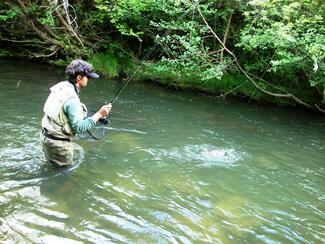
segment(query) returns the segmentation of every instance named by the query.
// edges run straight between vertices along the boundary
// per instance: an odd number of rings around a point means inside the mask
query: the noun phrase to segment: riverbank
[[[96,54],[91,57],[90,61],[98,71],[108,78],[121,79],[127,79],[131,76],[133,80],[151,82],[175,89],[190,90],[202,94],[214,97],[220,99],[224,99],[230,97],[248,102],[255,102],[260,104],[264,104],[268,103],[282,106],[299,107],[296,101],[291,99],[283,99],[283,97],[279,97],[268,95],[257,89],[255,85],[241,73],[234,71],[231,73],[226,73],[219,77],[207,79],[202,79],[202,74],[205,70],[197,70],[188,72],[183,70],[176,70],[164,65],[159,62],[141,62],[138,60],[130,58],[128,60],[125,56],[117,57],[111,54]],[[314,88],[307,85],[302,82],[301,87],[289,87],[294,95],[303,99],[305,103],[312,104],[317,104],[321,98],[320,93]],[[270,91],[277,92],[277,84],[285,82],[279,80],[276,84],[271,84],[266,81],[258,82],[260,87],[271,87]],[[282,88],[283,92],[286,89]]]
[[[132,82],[143,82],[150,83],[176,90],[187,90],[204,96],[208,96],[221,100],[229,98],[248,103],[253,103],[265,105],[273,105],[283,107],[294,107],[305,110],[306,108],[302,106],[298,106],[294,101],[290,100],[266,95],[261,92],[243,75],[235,72],[231,74],[224,74],[221,79],[216,79],[202,80],[199,73],[187,73],[183,71],[177,71],[167,68],[162,69],[159,63],[147,62],[141,64],[139,60],[130,57],[128,58],[124,55],[117,56],[110,53],[98,53],[91,56],[88,61],[93,64],[95,70],[107,79],[126,80],[132,77]],[[4,59],[15,60],[24,60],[28,62],[43,63],[64,68],[68,65],[70,61],[60,59],[56,60],[43,60],[14,57]],[[295,90],[295,94],[303,98],[307,102],[313,104],[319,100],[319,95],[312,89],[304,88],[306,89]],[[320,111],[314,111],[318,113]]]

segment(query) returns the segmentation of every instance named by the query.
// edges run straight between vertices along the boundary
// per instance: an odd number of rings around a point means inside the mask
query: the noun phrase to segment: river
[[[131,82],[114,104],[111,114],[111,122],[102,141],[75,140],[76,154],[74,166],[66,169],[56,169],[46,163],[39,142],[40,122],[43,115],[42,108],[51,86],[64,78],[64,69],[22,61],[0,61],[0,134],[0,242],[9,243],[239,243],[325,243],[325,116],[304,112],[300,110],[242,103],[229,100],[222,101],[184,91],[176,91],[141,82]],[[96,109],[111,99],[121,86],[121,82],[101,78],[89,82],[88,87],[81,92],[81,99],[90,108]]]

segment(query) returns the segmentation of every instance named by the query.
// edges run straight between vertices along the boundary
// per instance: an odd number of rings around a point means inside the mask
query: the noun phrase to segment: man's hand
[[[108,115],[112,107],[112,104],[110,103],[106,105],[105,105],[100,108],[98,112],[95,113],[92,117],[92,118],[95,122],[96,124],[100,118],[105,117]]]
[[[109,104],[102,106],[98,112],[101,114],[101,117],[106,117],[109,113],[112,107],[112,105],[110,102]]]

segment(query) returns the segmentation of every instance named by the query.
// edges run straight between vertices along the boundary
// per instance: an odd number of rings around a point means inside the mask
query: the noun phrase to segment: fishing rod
[[[140,65],[138,65],[137,69],[133,72],[131,76],[129,77],[125,83],[115,95],[111,101],[110,102],[112,105],[114,102],[123,91],[135,75],[140,69],[144,64],[145,62],[153,52],[156,48],[158,45],[158,43],[154,43],[156,44],[152,47],[141,61]],[[163,36],[167,35],[169,30],[163,35]]]
[[[135,75],[138,71],[143,65],[146,60],[152,53],[157,46],[158,44],[157,42],[148,52],[142,60],[140,64],[130,77],[127,80],[124,84],[114,96],[110,102],[109,103],[113,104],[118,97],[123,91],[130,82]],[[109,119],[110,115],[108,115],[108,116],[100,118],[99,121],[102,125],[106,125],[109,123]],[[168,31],[165,31],[167,32],[163,35],[167,35],[168,33]],[[99,138],[94,138],[97,139]]]

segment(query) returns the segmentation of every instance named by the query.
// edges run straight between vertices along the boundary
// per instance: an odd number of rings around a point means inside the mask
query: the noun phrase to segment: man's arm
[[[64,111],[67,115],[69,120],[69,122],[75,134],[76,133],[77,134],[85,132],[94,126],[96,123],[92,117],[89,117],[84,119],[83,116],[83,112],[79,102],[76,98],[70,98],[64,103],[63,107]]]

